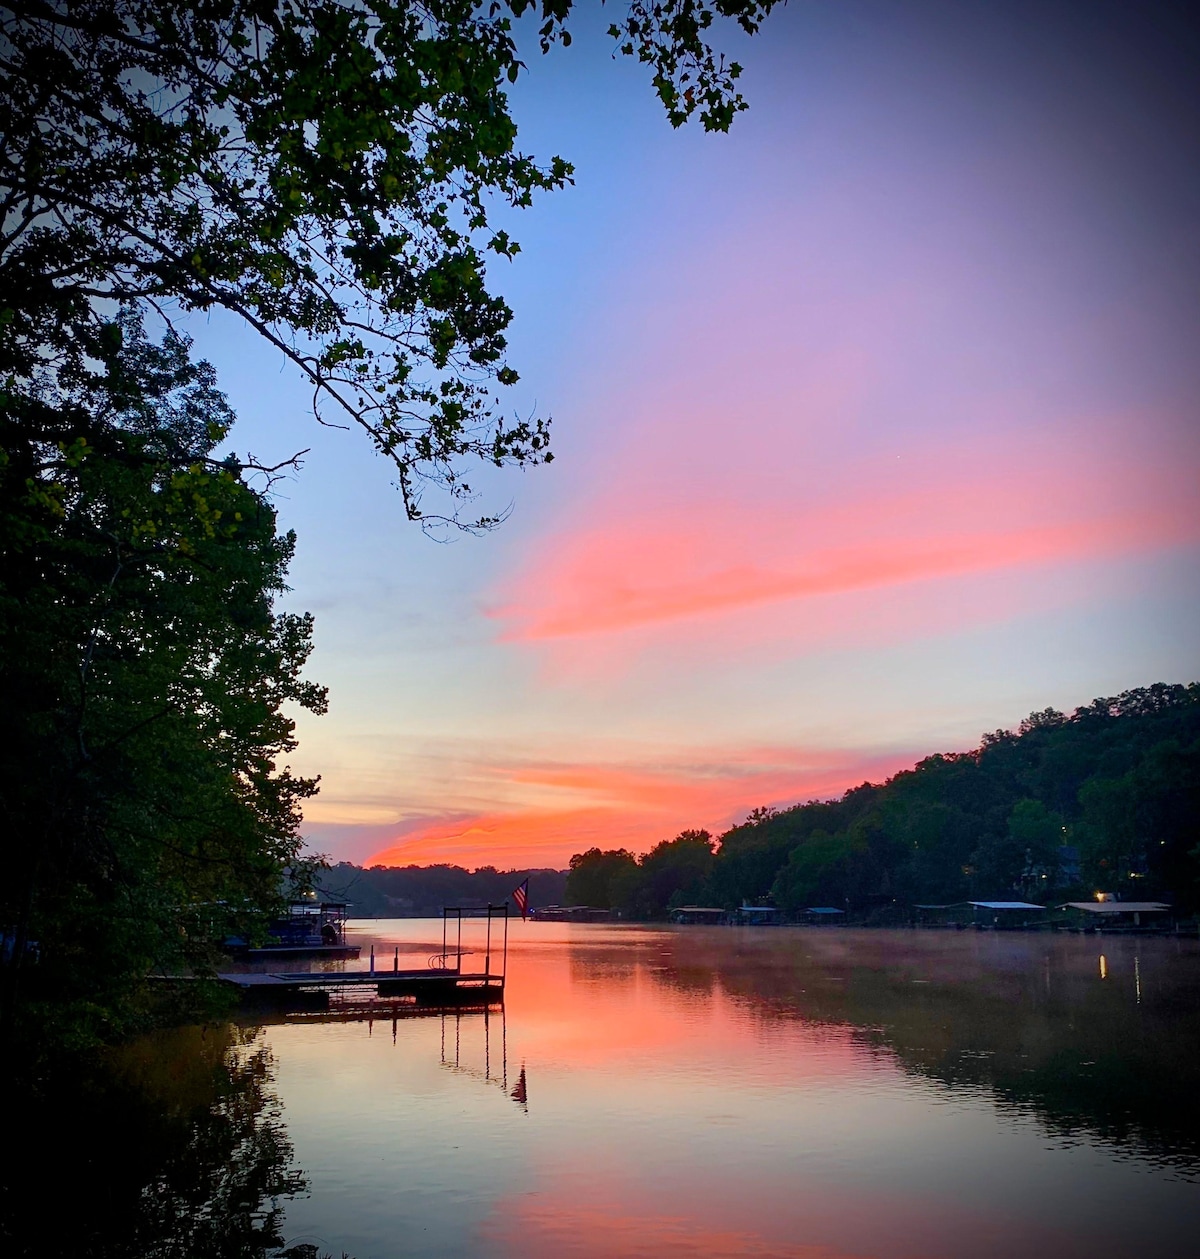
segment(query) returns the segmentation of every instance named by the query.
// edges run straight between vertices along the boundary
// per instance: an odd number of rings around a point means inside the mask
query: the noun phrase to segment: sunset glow
[[[1200,655],[1200,392],[1193,176],[1186,119],[1116,55],[1076,61],[1077,37],[1055,27],[1027,46],[992,11],[881,7],[868,22],[836,8],[775,13],[770,37],[739,50],[750,107],[726,137],[668,128],[644,82],[625,81],[602,36],[586,30],[512,90],[523,146],[577,163],[575,186],[506,222],[523,252],[488,271],[515,311],[508,352],[523,378],[506,403],[518,416],[553,415],[555,463],[527,474],[472,476],[481,509],[513,512],[492,534],[439,546],[402,524],[385,468],[333,431],[314,432],[312,460],[330,473],[289,484],[280,511],[299,534],[294,601],[317,616],[312,675],[331,686],[330,715],[301,721],[296,770],[323,776],[304,826],[314,849],[358,861],[561,864],[585,846],[645,848],[692,825],[718,832],[761,803],[790,804],[888,774],[933,751],[963,750],[1047,704],[1065,709],[1156,680],[1189,681]],[[306,410],[306,390],[257,364],[230,333],[228,380],[253,449],[276,449],[281,391]]]
[[[686,827],[706,828],[716,835],[757,806],[832,795],[870,778],[883,777],[912,761],[902,756],[860,758],[824,751],[764,748],[710,751],[708,761],[665,766],[658,770],[606,765],[516,764],[501,771],[509,784],[537,805],[423,825],[369,856],[364,864],[403,865],[445,862],[475,867],[484,853],[496,867],[564,867],[571,854],[592,847],[624,847],[639,853]]]

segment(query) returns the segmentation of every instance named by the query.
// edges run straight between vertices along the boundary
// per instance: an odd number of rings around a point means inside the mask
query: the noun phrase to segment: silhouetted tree
[[[360,426],[395,467],[409,516],[421,516],[421,485],[433,481],[457,503],[472,496],[463,457],[497,465],[549,459],[545,423],[506,420],[492,389],[518,380],[505,358],[510,309],[487,288],[487,256],[511,258],[520,247],[491,221],[497,206],[528,206],[536,193],[568,184],[573,168],[557,156],[544,165],[519,151],[506,90],[525,71],[511,21],[537,9],[526,0],[352,3],[348,0],[213,0],[185,6],[161,0],[49,0],[0,9],[0,292],[3,296],[0,374],[27,392],[36,376],[78,369],[102,350],[112,301],[230,310],[269,342],[313,384],[315,409]],[[654,87],[675,127],[697,114],[708,130],[725,130],[745,104],[735,87],[741,68],[713,52],[708,41],[718,14],[754,33],[776,0],[634,0],[611,29],[618,50],[651,66]],[[541,6],[540,48],[570,43],[571,0]]]
[[[572,856],[564,893],[568,904],[608,908],[614,907],[621,902],[614,898],[613,882],[624,872],[636,868],[636,858],[625,849],[604,850],[593,848],[583,853]]]
[[[323,712],[325,692],[300,676],[311,647],[312,618],[274,610],[294,548],[294,535],[277,533],[274,510],[235,461],[215,462],[211,453],[233,420],[207,366],[190,362],[186,340],[170,335],[158,346],[146,340],[137,315],[127,310],[117,321],[98,370],[42,388],[34,404],[74,437],[69,444],[43,442],[10,414],[0,415],[5,460],[0,461],[0,808],[9,842],[6,877],[0,884],[0,923],[10,932],[11,962],[3,968],[5,1015],[11,1021],[29,940],[38,941],[41,961],[24,978],[30,1024],[43,1028],[61,1021],[99,1033],[115,1031],[148,970],[156,967],[205,966],[225,932],[278,905],[283,869],[298,862],[300,803],[317,789],[281,764],[295,745],[286,703]]]

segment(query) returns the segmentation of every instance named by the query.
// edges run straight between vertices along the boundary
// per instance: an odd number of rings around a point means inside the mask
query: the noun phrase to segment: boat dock
[[[450,1006],[463,1001],[478,1002],[500,1000],[504,990],[504,975],[466,972],[436,968],[410,970],[317,972],[225,973],[218,976],[221,980],[238,988],[244,998],[256,1004],[287,1004],[295,1000],[311,1007],[314,998],[327,997],[333,993],[361,996],[364,989],[372,989],[379,998],[411,997],[419,1004]]]
[[[244,1005],[324,1009],[335,996],[339,1005],[348,1000],[361,1003],[371,991],[377,1000],[407,1000],[422,1006],[486,1005],[502,1001],[506,977],[508,904],[476,908],[449,907],[443,910],[443,948],[431,956],[427,967],[400,969],[400,946],[395,946],[390,966],[378,963],[375,946],[371,946],[369,966],[365,969],[312,971],[224,972],[217,978],[238,989]],[[482,970],[463,970],[463,959],[471,954],[462,947],[462,919],[486,918],[484,962]],[[492,919],[503,921],[503,935],[493,943]],[[450,923],[457,925],[456,940],[449,940]]]

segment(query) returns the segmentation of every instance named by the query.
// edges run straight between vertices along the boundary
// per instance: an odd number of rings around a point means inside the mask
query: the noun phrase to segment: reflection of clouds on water
[[[857,1045],[887,1052],[900,1067],[948,1086],[986,1089],[1005,1113],[1033,1114],[1058,1139],[1084,1134],[1174,1169],[1176,1174],[1200,1178],[1200,1139],[1195,1132],[1200,1089],[1200,952],[1192,942],[1114,937],[1106,940],[1103,954],[1086,938],[1041,934],[740,932],[733,948],[729,929],[691,929],[676,951],[687,960],[662,968],[659,956],[646,955],[640,971],[645,981],[686,999],[732,1003],[750,1023],[778,1032],[789,1024],[851,1031]]]
[[[155,1107],[182,1117],[209,1159],[233,1132],[287,1157],[280,1176],[303,1166],[309,1193],[278,1200],[277,1234],[339,1254],[588,1259],[598,1255],[790,1259],[1007,1259],[1014,1254],[1054,1254],[1060,1259],[1150,1259],[1187,1252],[1198,1187],[1181,1178],[1199,1165],[1187,1128],[1195,1083],[1200,949],[1192,942],[1104,939],[1107,978],[1100,980],[1096,938],[953,933],[621,927],[534,923],[515,925],[504,1009],[404,1011],[398,1007],[292,1015],[242,1031],[191,1032],[180,1047],[144,1047],[132,1073]],[[204,1072],[223,1067],[221,1036],[236,1038],[252,1088],[214,1130],[188,1126],[216,1097]],[[234,1158],[225,1181],[200,1171],[194,1183],[216,1222],[257,1183]],[[176,1170],[190,1165],[135,1124],[144,1159],[130,1182],[180,1185]],[[390,932],[426,944],[427,923],[395,924]]]

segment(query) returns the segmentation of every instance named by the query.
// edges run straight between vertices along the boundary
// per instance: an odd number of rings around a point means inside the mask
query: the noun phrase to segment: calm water
[[[176,1173],[143,1169],[166,1223],[104,1252],[254,1254],[255,1197],[277,1195],[279,1237],[359,1259],[405,1256],[785,1256],[794,1259],[1056,1256],[1179,1256],[1193,1253],[1200,1211],[1200,954],[1196,942],[1013,934],[621,927],[514,923],[510,934],[508,998],[503,1013],[293,1021],[174,1034],[139,1047],[128,1077],[167,1100],[188,1089],[193,1060],[236,1064],[218,1129],[201,1128]],[[360,940],[416,957],[440,947],[440,922],[355,923]],[[227,1211],[246,1215],[247,1248],[178,1238],[181,1217],[206,1213],[215,1238]],[[160,1157],[180,1159],[166,1138]]]

